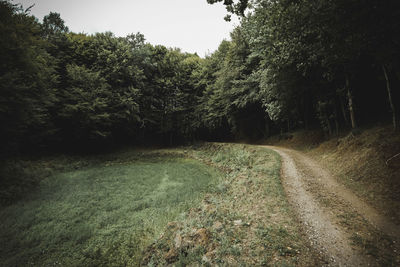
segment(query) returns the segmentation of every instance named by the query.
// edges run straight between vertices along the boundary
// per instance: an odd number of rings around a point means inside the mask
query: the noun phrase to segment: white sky
[[[62,18],[72,32],[84,32],[90,34],[97,32],[111,31],[117,36],[125,36],[130,33],[140,32],[145,35],[146,40],[154,45],[161,44],[170,47],[178,47],[187,52],[197,52],[200,57],[216,50],[223,39],[230,39],[229,34],[238,23],[235,16],[231,22],[225,22],[223,19],[227,12],[221,3],[209,5],[206,0],[14,0],[14,3],[21,3],[25,9],[34,3],[35,5],[31,10],[31,14],[35,15],[41,21],[50,11],[60,13]]]

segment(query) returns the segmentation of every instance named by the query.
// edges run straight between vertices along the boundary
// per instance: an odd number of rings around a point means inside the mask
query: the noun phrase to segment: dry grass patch
[[[340,181],[350,188],[354,192],[395,222],[400,225],[400,156],[386,163],[388,159],[400,152],[400,135],[391,131],[390,127],[376,127],[364,131],[359,135],[351,135],[341,138],[336,138],[323,143],[315,149],[308,152],[312,157],[330,169]]]
[[[400,134],[393,132],[391,125],[385,125],[366,129],[362,129],[356,134],[349,133],[344,136],[336,137],[324,141],[323,134],[319,131],[299,131],[287,134],[281,138],[277,136],[264,141],[263,143],[273,145],[291,148],[301,150],[310,156],[331,171],[340,182],[344,184],[360,197],[398,224],[400,224],[400,155],[387,162],[387,160],[400,153]]]

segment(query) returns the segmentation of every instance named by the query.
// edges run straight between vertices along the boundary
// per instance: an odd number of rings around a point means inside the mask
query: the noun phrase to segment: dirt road
[[[307,156],[300,152],[280,147],[266,146],[280,154],[282,158],[282,181],[287,195],[297,214],[312,245],[327,257],[327,265],[332,266],[400,266],[400,226],[393,223],[342,185],[326,170]]]

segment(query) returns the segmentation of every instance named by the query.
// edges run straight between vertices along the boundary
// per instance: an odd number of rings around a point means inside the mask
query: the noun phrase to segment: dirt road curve
[[[373,266],[380,265],[377,256],[366,255],[366,250],[362,247],[357,247],[352,240],[352,234],[354,237],[354,227],[347,227],[338,218],[349,216],[344,216],[343,210],[347,210],[347,214],[353,215],[356,214],[363,219],[368,226],[363,228],[364,232],[368,227],[387,236],[392,240],[393,246],[385,249],[390,249],[392,254],[395,253],[395,258],[399,259],[400,227],[381,215],[373,208],[363,201],[342,185],[337,182],[333,176],[314,161],[300,152],[284,148],[269,146],[265,146],[280,154],[282,158],[282,181],[290,202],[294,207],[300,220],[304,225],[305,231],[313,246],[318,249],[329,258],[328,266]],[[366,233],[366,235],[371,235],[371,233]],[[353,222],[346,222],[350,224]]]

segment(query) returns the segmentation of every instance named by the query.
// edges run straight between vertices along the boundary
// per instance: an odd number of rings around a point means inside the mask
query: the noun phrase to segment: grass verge
[[[280,179],[280,160],[278,155],[273,151],[263,148],[245,145],[231,144],[209,144],[196,148],[190,152],[190,156],[222,171],[223,178],[213,191],[206,194],[200,205],[189,210],[184,218],[169,223],[165,232],[151,245],[145,251],[142,265],[153,266],[173,265],[178,266],[192,265],[253,266],[316,266],[321,265],[322,261],[318,254],[310,248],[288,203]]]

